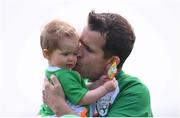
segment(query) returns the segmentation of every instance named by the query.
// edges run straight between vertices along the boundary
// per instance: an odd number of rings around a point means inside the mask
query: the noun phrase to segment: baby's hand
[[[96,86],[97,87],[101,86],[107,81],[109,81],[108,75],[103,75],[99,78],[100,79],[95,82]]]
[[[112,91],[116,88],[116,82],[115,84],[116,80],[117,79],[111,79],[113,80],[106,81],[103,86],[104,86],[107,91],[107,92],[111,92]]]

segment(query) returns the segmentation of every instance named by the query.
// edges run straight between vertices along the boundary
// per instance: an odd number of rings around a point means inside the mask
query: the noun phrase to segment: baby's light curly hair
[[[67,23],[58,19],[54,19],[56,20],[53,20],[47,24],[46,24],[41,33],[40,38],[40,42],[42,50],[44,49],[48,49],[49,52],[51,52],[56,49],[59,49],[60,47],[59,43],[58,43],[61,39],[65,38],[69,38],[75,40],[79,40],[79,38],[78,34],[75,29],[75,28],[71,26]]]

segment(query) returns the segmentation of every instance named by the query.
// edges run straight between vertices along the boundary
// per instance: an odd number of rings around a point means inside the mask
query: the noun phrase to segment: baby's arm
[[[91,90],[89,90],[81,100],[79,104],[83,105],[87,104],[91,104],[94,103],[99,99],[105,95],[109,92],[113,91],[115,88],[115,82],[116,80],[114,79],[112,80],[107,81],[102,85],[100,86],[95,89]]]
[[[91,90],[95,89],[100,86],[101,86],[107,81],[109,81],[108,75],[102,75],[99,80],[97,80],[94,82],[88,82],[86,85],[89,90]]]

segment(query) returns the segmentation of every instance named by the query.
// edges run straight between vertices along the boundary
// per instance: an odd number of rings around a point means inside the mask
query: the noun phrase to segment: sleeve
[[[110,117],[143,117],[152,117],[152,114],[150,104],[150,97],[148,89],[142,84],[137,84],[121,92],[120,94],[114,103],[109,111],[107,116]]]
[[[67,100],[74,104],[78,104],[80,101],[84,96],[86,94],[88,90],[87,89],[84,85],[85,85],[83,80],[81,78],[79,74],[73,71],[68,71],[64,73],[59,76],[60,79],[59,79],[61,83],[63,89]]]

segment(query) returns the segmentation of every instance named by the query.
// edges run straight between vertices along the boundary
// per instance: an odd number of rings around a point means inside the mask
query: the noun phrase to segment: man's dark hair
[[[90,29],[90,30],[100,32],[100,33],[104,38],[106,41],[106,42],[103,48],[104,54],[104,58],[109,58],[113,56],[118,56],[120,59],[120,63],[117,68],[121,68],[126,59],[130,54],[133,48],[133,47],[135,40],[135,35],[131,26],[126,19],[119,15],[114,13],[96,13],[93,11],[92,10],[89,14],[88,21],[88,25]]]

